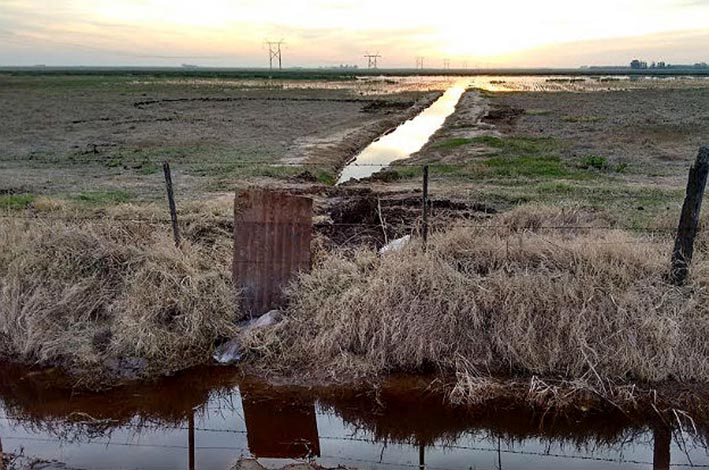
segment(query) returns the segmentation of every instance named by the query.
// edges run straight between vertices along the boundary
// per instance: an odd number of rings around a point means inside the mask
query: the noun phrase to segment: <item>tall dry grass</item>
[[[81,376],[86,386],[99,386],[126,375],[141,377],[166,374],[207,360],[215,338],[234,334],[237,317],[235,293],[228,270],[228,252],[216,247],[186,241],[179,251],[175,248],[167,228],[144,224],[76,223],[27,221],[8,221],[0,225],[0,352],[14,360],[49,365],[60,365]]]
[[[291,304],[285,322],[271,332],[257,332],[249,340],[264,367],[272,372],[317,371],[314,375],[327,380],[349,380],[391,373],[436,370],[457,378],[456,399],[473,402],[496,386],[490,377],[540,377],[572,383],[609,396],[611,385],[709,382],[709,299],[707,292],[709,264],[703,252],[697,253],[690,284],[682,289],[667,284],[671,239],[652,239],[621,231],[573,229],[561,230],[543,227],[608,226],[588,212],[524,207],[490,222],[491,228],[456,227],[432,237],[427,252],[414,243],[405,250],[381,257],[362,250],[353,257],[334,253],[322,259],[310,274],[303,275],[290,289]]]

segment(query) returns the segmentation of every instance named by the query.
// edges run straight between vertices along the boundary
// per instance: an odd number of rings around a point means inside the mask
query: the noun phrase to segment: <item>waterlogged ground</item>
[[[152,385],[129,386],[101,395],[75,395],[55,388],[60,380],[53,372],[28,372],[3,365],[0,389],[0,438],[6,461],[13,459],[22,468],[70,468],[103,469],[230,469],[236,464],[277,468],[296,462],[309,462],[328,467],[403,469],[422,466],[432,469],[648,469],[709,467],[705,428],[695,433],[672,431],[619,414],[568,418],[493,405],[477,411],[444,406],[443,397],[421,379],[393,378],[378,393],[349,390],[314,390],[272,387],[240,376],[234,369],[208,368],[188,372]]]

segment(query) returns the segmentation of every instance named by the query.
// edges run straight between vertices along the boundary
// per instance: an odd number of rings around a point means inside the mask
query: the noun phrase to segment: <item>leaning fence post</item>
[[[690,169],[684,202],[679,223],[672,257],[671,280],[676,285],[682,285],[686,281],[694,250],[694,240],[697,233],[700,213],[709,171],[709,148],[701,147],[695,162]]]
[[[423,168],[423,184],[422,207],[422,234],[424,250],[426,249],[428,236],[428,194],[429,172],[429,166],[425,165]]]
[[[163,168],[166,185],[166,189],[170,213],[173,233],[176,247],[180,248],[181,241],[178,224],[176,208],[173,189],[170,166],[168,161],[163,161]]]

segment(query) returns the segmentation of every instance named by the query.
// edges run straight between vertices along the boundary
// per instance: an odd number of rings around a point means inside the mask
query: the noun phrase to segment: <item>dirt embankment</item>
[[[356,128],[346,129],[321,137],[304,137],[298,140],[294,146],[283,159],[283,163],[301,163],[309,165],[328,168],[332,170],[339,170],[349,161],[374,140],[392,130],[404,122],[413,118],[429,106],[443,94],[440,92],[430,92],[415,102],[403,103],[397,102],[375,101],[364,107],[362,111],[366,113],[380,113],[384,112],[384,116],[369,124]]]
[[[487,99],[478,90],[468,90],[463,95],[457,105],[454,113],[449,116],[439,130],[433,134],[426,145],[409,159],[397,163],[415,165],[429,162],[446,163],[463,163],[448,152],[441,152],[442,144],[445,148],[445,142],[453,142],[459,139],[467,140],[488,133],[494,132],[494,126],[483,121],[483,117],[489,114],[491,110]]]

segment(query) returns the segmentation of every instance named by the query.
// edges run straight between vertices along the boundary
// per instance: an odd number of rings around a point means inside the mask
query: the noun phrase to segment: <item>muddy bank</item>
[[[410,159],[399,163],[404,164],[421,164],[433,162],[440,163],[461,163],[465,160],[450,157],[450,153],[444,152],[446,142],[454,142],[460,139],[471,139],[494,131],[494,127],[482,120],[490,111],[489,101],[477,90],[469,88],[458,103],[455,112],[448,117],[442,127],[433,135],[425,146]]]

